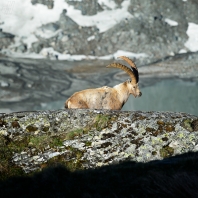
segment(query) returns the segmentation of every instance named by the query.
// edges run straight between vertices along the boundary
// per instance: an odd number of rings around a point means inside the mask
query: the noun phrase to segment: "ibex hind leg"
[[[88,106],[87,105],[84,101],[72,102],[69,101],[65,103],[65,108],[66,108],[79,109],[77,108],[82,109],[88,109]]]
[[[69,108],[68,107],[68,101],[66,101],[65,104],[65,109]]]

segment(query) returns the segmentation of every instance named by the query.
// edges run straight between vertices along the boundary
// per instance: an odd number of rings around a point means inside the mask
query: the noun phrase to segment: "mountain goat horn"
[[[125,71],[131,78],[133,84],[137,84],[137,80],[135,75],[131,69],[126,66],[119,63],[111,63],[113,64],[109,64],[109,65],[105,67],[110,67],[119,68]]]
[[[121,56],[117,58],[121,58],[121,59],[126,61],[131,67],[136,77],[138,83],[139,79],[139,75],[138,70],[135,64],[132,60],[125,56]]]

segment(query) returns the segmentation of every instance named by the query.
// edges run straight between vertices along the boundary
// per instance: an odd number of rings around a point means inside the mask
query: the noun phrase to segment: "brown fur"
[[[110,87],[105,86],[100,88],[83,90],[75,93],[65,102],[65,108],[71,108],[92,109],[105,109],[120,110],[126,102],[127,101],[130,94],[132,94],[136,97],[141,95],[141,91],[140,93],[138,86],[137,88],[136,93],[131,93],[128,89],[129,84],[132,84],[129,82],[124,82],[112,88]]]
[[[67,100],[65,104],[66,104],[65,107],[70,108],[80,108],[85,109],[83,108],[96,109],[110,109],[107,107],[111,106],[114,109],[120,109],[120,106],[123,105],[119,102],[116,103],[116,99],[118,94],[113,88],[109,87],[100,87],[102,88],[93,89],[89,89],[81,91],[75,93]]]

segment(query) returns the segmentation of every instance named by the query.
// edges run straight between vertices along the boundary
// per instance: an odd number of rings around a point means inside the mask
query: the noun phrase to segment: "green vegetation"
[[[20,176],[25,175],[24,171],[13,163],[12,162],[13,153],[19,151],[19,152],[23,150],[27,145],[25,141],[18,141],[15,145],[15,143],[10,141],[7,137],[0,135],[0,180],[4,180],[11,176]]]
[[[94,120],[93,123],[92,123],[84,128],[78,129],[73,130],[67,133],[65,137],[65,140],[71,140],[75,138],[76,137],[80,137],[84,134],[87,134],[92,128],[96,128],[96,130],[100,131],[106,127],[108,126],[108,122],[110,121],[110,116],[98,115],[97,115]]]
[[[86,132],[82,129],[78,129],[71,131],[66,134],[65,140],[71,140],[78,136],[79,138],[81,136]]]
[[[84,152],[77,149],[71,147],[67,147],[67,149],[69,152],[62,155],[56,156],[47,161],[46,166],[47,167],[54,167],[58,165],[61,165],[65,167],[72,172],[76,170],[80,170],[84,169],[82,165],[83,161],[81,160],[81,156],[82,158]],[[72,160],[68,160],[69,157]]]
[[[161,149],[160,150],[160,155],[163,159],[164,158],[168,157],[173,156],[174,152],[174,149],[172,147],[166,146]]]
[[[51,148],[52,147],[56,147],[64,145],[62,143],[63,141],[60,136],[51,136],[44,134],[45,135],[31,136],[30,135],[29,142],[29,146],[31,146],[37,148],[37,149],[41,149],[48,146]]]
[[[93,126],[99,131],[100,131],[109,125],[108,124],[108,123],[110,119],[110,116],[107,116],[101,115],[100,114],[95,117]]]
[[[183,120],[183,121],[181,125],[182,127],[191,132],[193,131],[192,126],[191,127],[192,120],[188,119],[187,119]]]
[[[42,151],[45,147],[50,146],[50,148],[54,147],[63,146],[62,142],[61,137],[57,136],[47,136],[46,134],[44,135],[30,136],[30,135],[22,137],[19,139],[15,140],[11,139],[6,136],[0,135],[0,180],[3,180],[9,177],[14,176],[19,176],[26,175],[23,170],[23,169],[16,165],[12,162],[13,154],[16,153],[20,153],[25,150],[29,148],[36,148],[38,152],[39,151]]]

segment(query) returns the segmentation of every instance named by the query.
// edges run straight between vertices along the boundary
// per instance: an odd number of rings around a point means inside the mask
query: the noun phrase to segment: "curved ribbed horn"
[[[131,69],[126,66],[119,63],[111,63],[113,64],[109,64],[109,65],[105,67],[110,67],[119,68],[123,70],[128,74],[129,74],[129,75],[131,78],[133,84],[137,84],[136,76],[135,75]]]
[[[119,56],[121,57],[117,57],[123,59],[124,60],[131,66],[134,73],[136,77],[138,83],[139,79],[139,75],[138,70],[135,64],[132,60],[125,56]]]
[[[121,56],[117,58],[120,58],[126,61],[131,67],[136,69],[137,70],[138,70],[135,64],[132,60],[125,56]]]

